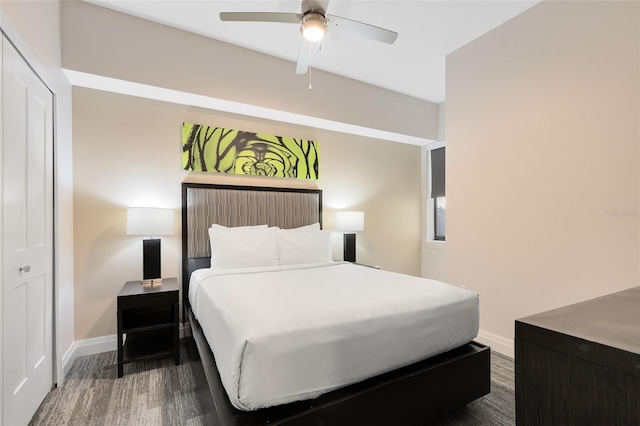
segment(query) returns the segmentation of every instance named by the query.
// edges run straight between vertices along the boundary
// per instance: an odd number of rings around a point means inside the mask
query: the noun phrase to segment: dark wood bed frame
[[[187,209],[188,188],[205,188],[239,191],[299,192],[317,194],[318,200],[317,220],[321,223],[322,211],[322,191],[315,189],[295,189],[182,183],[182,214],[183,272],[182,276],[183,308],[183,322],[188,319],[191,333],[198,349],[216,410],[220,425],[231,426],[284,425],[288,426],[423,425],[490,392],[490,348],[475,342],[471,342],[449,352],[366,380],[328,393],[314,399],[248,412],[241,411],[232,406],[221,382],[213,354],[198,322],[192,314],[188,299],[189,276],[193,270],[210,266],[210,257],[189,257],[187,248],[189,240],[189,229]]]

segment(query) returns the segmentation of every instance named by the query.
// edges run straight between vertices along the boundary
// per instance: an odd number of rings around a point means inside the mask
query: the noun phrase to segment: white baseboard
[[[478,335],[475,340],[480,343],[490,346],[492,350],[509,357],[513,359],[514,357],[514,344],[513,340],[509,339],[481,330],[480,329]]]
[[[63,357],[63,373],[65,378],[66,378],[75,360],[79,357],[113,351],[117,350],[117,334],[98,337],[73,342],[69,349]],[[180,338],[184,337],[183,323],[180,323]]]
[[[75,360],[79,357],[117,350],[117,338],[115,334],[113,335],[103,336],[95,338],[74,341],[69,349],[63,358],[63,369],[64,375],[66,378]]]
[[[62,379],[58,381],[58,386],[66,379],[76,357],[74,356],[76,345],[75,340],[70,346],[66,353],[62,356]]]

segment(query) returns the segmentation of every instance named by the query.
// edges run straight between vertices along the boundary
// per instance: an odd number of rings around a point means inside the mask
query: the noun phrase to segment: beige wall
[[[60,39],[60,14],[59,1],[55,0],[28,1],[12,0],[3,0],[0,4],[0,9],[10,21],[10,25],[18,31],[20,37],[28,47],[30,51],[40,64],[46,67],[60,67],[61,60]]]
[[[545,1],[450,55],[447,60],[447,261],[446,275],[451,284],[466,285],[480,293],[482,331],[509,340],[513,337],[516,318],[639,285],[639,190],[640,2],[557,2]],[[617,210],[621,217],[610,217],[606,212]]]
[[[114,334],[116,330],[116,295],[125,281],[139,279],[142,273],[142,245],[140,237],[126,236],[126,207],[145,205],[173,208],[176,212],[175,236],[162,238],[163,276],[180,276],[180,183],[185,180],[271,186],[319,187],[323,190],[325,228],[331,228],[334,222],[333,211],[337,209],[357,209],[366,211],[366,230],[358,235],[358,260],[364,263],[378,264],[386,269],[416,275],[420,275],[420,147],[247,118],[205,110],[88,89],[73,88],[74,151],[75,283],[76,340]],[[232,177],[210,174],[189,174],[181,169],[181,125],[184,121],[318,140],[320,147],[320,181],[308,181]],[[338,235],[334,258],[341,259],[340,239]]]
[[[70,368],[69,351],[74,341],[73,248],[72,152],[71,129],[71,88],[61,69],[60,29],[60,5],[58,0],[38,1],[10,1],[2,0],[0,4],[0,15],[2,28],[44,81],[55,94],[55,159],[55,252],[55,322],[56,338],[55,342],[57,383],[61,386],[63,379],[63,367]]]

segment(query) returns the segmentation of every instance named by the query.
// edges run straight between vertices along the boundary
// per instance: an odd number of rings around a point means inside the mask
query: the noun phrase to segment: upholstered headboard
[[[182,271],[183,303],[186,308],[188,301],[188,289],[190,273],[195,269],[209,267],[211,254],[209,241],[208,228],[214,223],[230,227],[265,224],[287,229],[312,224],[318,222],[322,225],[322,191],[318,189],[299,189],[187,183],[182,183]]]

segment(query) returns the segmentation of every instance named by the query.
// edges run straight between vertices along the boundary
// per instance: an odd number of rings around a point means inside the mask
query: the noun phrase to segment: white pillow
[[[212,254],[211,259],[211,268],[220,269],[263,266],[278,266],[278,259],[275,228],[259,227],[251,227],[240,229],[212,226],[209,230],[209,234]]]
[[[266,224],[262,225],[248,226],[228,227],[214,223],[210,227],[208,231],[209,233],[211,253],[213,254],[214,250],[211,236],[212,230],[217,231],[243,232],[258,229],[265,229],[268,227]],[[211,259],[211,264],[213,264],[213,259]]]
[[[280,265],[288,265],[310,263],[330,262],[332,258],[330,243],[330,234],[327,230],[319,231],[291,232],[291,230],[278,230],[276,235],[278,255]]]
[[[320,231],[320,226],[319,222],[316,222],[316,223],[309,225],[299,227],[295,228],[285,229],[278,228],[280,232],[281,231],[289,233],[287,232],[311,232]]]
[[[263,229],[269,227],[266,224],[260,225],[247,226],[229,227],[217,224],[212,224],[211,227],[217,230],[239,231],[244,231],[254,229]]]

